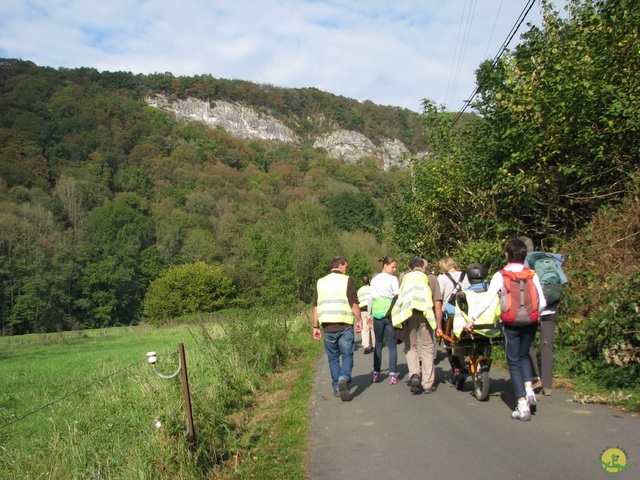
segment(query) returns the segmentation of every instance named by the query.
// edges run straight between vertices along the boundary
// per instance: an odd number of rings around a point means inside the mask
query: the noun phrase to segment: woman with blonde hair
[[[438,276],[438,281],[442,295],[443,301],[443,309],[447,316],[453,316],[455,312],[455,295],[462,290],[469,286],[469,281],[466,277],[466,272],[460,271],[454,259],[449,256],[443,256],[438,262],[438,266],[441,272]]]

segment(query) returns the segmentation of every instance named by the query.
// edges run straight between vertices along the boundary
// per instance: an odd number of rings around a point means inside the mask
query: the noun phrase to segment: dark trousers
[[[554,336],[557,319],[556,313],[540,316],[540,337],[539,342],[540,352],[540,366],[539,366],[536,349],[534,343],[532,343],[529,353],[531,361],[535,374],[540,380],[543,388],[548,389],[552,389],[552,381],[554,362]]]

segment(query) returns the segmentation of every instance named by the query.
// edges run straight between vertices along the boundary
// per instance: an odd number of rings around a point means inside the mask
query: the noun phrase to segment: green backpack
[[[547,305],[554,305],[559,302],[562,288],[562,284],[558,265],[552,256],[542,252],[527,255],[527,260],[531,269],[535,270],[539,278]]]

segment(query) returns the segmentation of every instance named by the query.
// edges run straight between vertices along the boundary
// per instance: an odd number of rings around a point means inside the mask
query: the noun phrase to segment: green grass
[[[191,327],[161,328],[128,327],[101,330],[0,338],[0,478],[65,478],[210,478],[235,475],[251,467],[253,478],[303,478],[306,452],[307,404],[312,383],[310,376],[318,348],[310,338],[307,318],[290,318],[285,325],[282,318],[268,312],[236,312],[218,315]],[[185,345],[196,437],[193,446],[186,437],[184,406],[180,377],[170,380],[159,379],[145,360],[146,351],[159,352],[158,370],[165,375],[176,371],[178,342]],[[288,408],[271,412],[261,404],[261,399],[274,395],[282,398]],[[264,422],[252,422],[252,414],[269,419]],[[273,458],[279,473],[263,473],[273,471]],[[265,462],[253,462],[255,456]]]
[[[241,441],[242,453],[221,477],[231,479],[249,478],[270,479],[276,478],[297,479],[306,479],[308,447],[309,413],[311,392],[313,387],[314,365],[322,345],[319,341],[307,345],[305,354],[301,356],[295,367],[276,377],[263,393],[261,400],[247,420]]]

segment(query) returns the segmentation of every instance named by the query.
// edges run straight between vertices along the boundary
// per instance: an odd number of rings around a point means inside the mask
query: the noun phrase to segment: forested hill
[[[125,72],[99,72],[93,68],[57,69],[39,67],[32,63],[16,60],[0,60],[5,88],[11,89],[27,103],[44,99],[62,86],[74,84],[85,90],[91,96],[100,89],[109,92],[118,99],[125,97],[135,100],[145,100],[157,106],[161,98],[162,107],[169,107],[177,114],[191,106],[185,116],[194,118],[194,105],[201,103],[210,108],[210,121],[222,115],[220,106],[230,105],[247,109],[253,114],[249,121],[263,120],[284,126],[298,142],[308,142],[341,131],[354,132],[362,135],[375,146],[380,146],[387,140],[397,140],[407,152],[415,153],[424,149],[420,120],[416,112],[398,107],[376,105],[369,101],[362,102],[338,96],[312,88],[291,89],[239,80],[216,79],[209,75],[175,77],[170,73],[146,75],[135,75]],[[263,139],[269,139],[268,131],[264,131]],[[241,124],[246,118],[238,118],[236,124]],[[41,89],[39,83],[46,83],[47,88]]]
[[[419,115],[406,109],[362,103],[313,89],[285,89],[237,80],[218,80],[209,76],[175,77],[170,74],[137,75],[121,72],[99,72],[92,68],[54,69],[19,60],[5,59],[0,61],[0,326],[3,334],[128,324],[143,319],[143,301],[150,283],[173,266],[203,267],[229,288],[215,305],[182,305],[174,298],[177,312],[147,310],[164,317],[232,305],[293,305],[310,300],[315,279],[326,270],[328,258],[339,253],[350,255],[352,273],[371,272],[387,233],[384,213],[398,183],[406,183],[407,168],[383,167],[382,157],[338,158],[313,145],[340,130],[366,137],[374,147],[395,138],[414,153],[424,149]],[[171,102],[189,101],[240,105],[265,120],[278,122],[296,134],[294,143],[244,137],[179,118],[148,103],[159,95]]]

